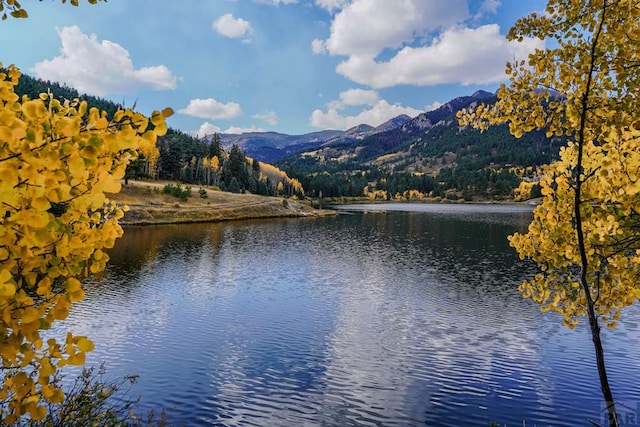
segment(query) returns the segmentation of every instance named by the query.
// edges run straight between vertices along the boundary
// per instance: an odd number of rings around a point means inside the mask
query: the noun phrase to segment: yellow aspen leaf
[[[31,205],[34,208],[38,210],[48,210],[51,206],[47,198],[45,197],[37,197],[32,200]]]
[[[93,350],[94,348],[94,343],[90,340],[85,337],[79,337],[77,344],[78,349],[83,352],[89,352]]]
[[[165,135],[168,129],[168,128],[165,122],[162,122],[154,128],[154,133],[158,136],[160,136]]]
[[[174,110],[170,107],[167,107],[162,110],[162,115],[165,119],[173,115],[174,114]]]
[[[31,323],[40,319],[41,315],[40,311],[38,309],[31,307],[27,307],[29,308],[24,309],[21,315],[21,319],[23,324]]]
[[[119,193],[122,187],[120,182],[114,179],[112,178],[114,177],[108,176],[110,177],[106,178],[103,184],[103,191],[106,193]]]
[[[48,384],[41,386],[41,392],[43,397],[47,400],[49,400],[54,394],[56,389],[55,386]]]
[[[49,357],[45,357],[41,359],[41,368],[39,373],[41,376],[48,377],[52,375],[56,372],[56,369],[52,363],[51,364],[51,360]]]
[[[16,292],[16,287],[14,284],[8,283],[3,283],[5,284],[0,284],[0,297],[2,298],[6,298],[14,296]]]
[[[69,299],[72,302],[78,302],[83,300],[85,296],[85,293],[83,289],[81,289],[71,292],[68,293]]]
[[[69,172],[73,175],[82,175],[86,171],[85,167],[85,163],[83,158],[74,156],[67,161],[68,169]]]
[[[11,135],[12,138],[18,140],[24,139],[26,136],[26,129],[20,127],[12,130]]]
[[[34,420],[37,421],[41,420],[46,416],[47,412],[47,408],[44,406],[40,406],[34,404],[34,405],[30,406],[29,409],[29,417]]]
[[[85,359],[86,357],[84,352],[78,352],[70,356],[66,361],[66,363],[72,365],[76,366],[80,366],[84,364],[85,363]]]
[[[149,160],[157,156],[154,132],[144,136],[150,121],[142,115],[128,110],[116,113],[118,123],[110,122],[107,115],[79,100],[59,101],[46,93],[32,101],[27,96],[19,97],[14,92],[21,73],[10,65],[0,72],[0,152],[7,160],[0,162],[0,203],[3,223],[0,229],[0,342],[0,358],[7,373],[0,387],[0,400],[6,403],[7,412],[0,413],[0,423],[14,425],[24,416],[36,419],[42,415],[39,400],[42,395],[50,403],[63,402],[63,390],[49,388],[49,377],[67,364],[83,364],[85,359],[84,353],[93,349],[93,344],[86,336],[69,342],[63,347],[50,338],[44,346],[39,333],[68,316],[73,303],[85,298],[81,279],[91,272],[100,272],[109,258],[101,249],[111,247],[123,232],[117,221],[122,215],[122,210],[114,204],[107,203],[104,191],[118,191],[128,163],[134,158],[137,150],[143,150]],[[165,110],[153,118],[153,123],[159,132],[166,126],[164,120],[171,111]],[[63,352],[68,351],[68,361]]]

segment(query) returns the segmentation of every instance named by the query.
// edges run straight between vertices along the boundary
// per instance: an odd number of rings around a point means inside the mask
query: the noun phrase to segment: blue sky
[[[524,56],[534,48],[545,46],[539,39],[509,44],[504,36],[518,17],[544,9],[546,1],[530,0],[111,0],[92,6],[81,0],[79,8],[53,1],[24,2],[30,18],[0,21],[0,39],[4,41],[0,57],[3,65],[14,64],[31,76],[65,83],[87,93],[137,107],[143,113],[171,106],[177,113],[168,120],[171,127],[195,134],[218,132],[269,131],[299,134],[325,129],[345,129],[364,122],[374,127],[399,114],[416,115],[449,100],[481,89],[494,91],[504,79],[504,61]]]

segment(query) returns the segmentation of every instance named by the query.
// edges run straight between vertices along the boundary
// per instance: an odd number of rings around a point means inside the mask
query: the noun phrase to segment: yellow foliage
[[[93,344],[88,338],[68,336],[64,348],[54,339],[42,342],[40,331],[55,322],[66,318],[73,303],[83,299],[84,292],[80,278],[103,269],[108,259],[103,249],[111,247],[123,232],[118,222],[123,210],[107,200],[104,193],[119,191],[126,165],[141,152],[151,158],[157,156],[154,139],[165,130],[164,119],[172,112],[168,110],[152,114],[153,131],[147,131],[148,118],[129,110],[119,111],[111,122],[104,113],[77,100],[59,102],[50,94],[42,94],[38,99],[18,98],[13,90],[21,73],[11,65],[0,77],[0,205],[0,357],[4,380],[0,387],[0,393],[6,403],[0,410],[0,419],[8,424],[28,414],[33,420],[44,416],[41,401],[58,402],[62,400],[61,391],[47,386],[50,378],[62,365],[84,363],[85,353],[93,349]]]
[[[283,189],[285,184],[289,186],[294,191],[301,194],[304,194],[304,190],[301,183],[297,179],[289,177],[285,172],[270,164],[259,162],[260,170],[260,179],[268,179],[276,186],[276,190],[279,194]],[[283,187],[278,187],[280,183]]]
[[[640,203],[640,153],[636,148],[640,142],[640,132],[630,131],[597,144],[588,141],[584,146],[583,183],[580,194],[586,202],[581,204],[588,270],[587,275],[597,314],[609,326],[615,325],[621,308],[631,304],[640,297],[640,283],[636,280],[640,272],[640,263],[636,255],[640,242],[638,231],[640,217],[636,210]],[[545,273],[521,285],[521,292],[547,309],[560,312],[571,326],[577,324],[578,317],[584,314],[587,300],[578,282],[578,273],[581,267],[573,207],[575,195],[573,168],[578,148],[577,144],[572,143],[561,150],[560,160],[546,167],[541,181],[543,201],[534,211],[534,219],[525,235],[517,233],[509,238],[511,245],[515,247],[522,258],[530,258],[542,266]]]
[[[538,183],[529,181],[521,181],[518,188],[514,189],[514,201],[524,201],[529,199],[531,195],[534,186]]]
[[[560,159],[543,169],[540,183],[543,200],[534,212],[534,219],[526,234],[514,234],[509,241],[522,257],[534,260],[542,272],[519,287],[524,297],[533,299],[545,309],[562,313],[566,327],[574,327],[581,316],[590,315],[614,327],[622,308],[631,304],[640,296],[640,201],[640,151],[640,111],[637,107],[640,73],[631,70],[640,56],[640,6],[631,0],[609,1],[580,1],[549,0],[544,14],[534,13],[518,20],[507,36],[510,40],[521,41],[526,37],[552,40],[551,48],[535,50],[526,61],[517,61],[507,64],[509,83],[499,87],[497,104],[460,111],[458,118],[461,126],[470,125],[483,130],[493,124],[506,123],[515,136],[538,129],[545,130],[548,137],[564,137],[569,143],[560,151]],[[521,198],[530,184],[526,182],[519,190]]]

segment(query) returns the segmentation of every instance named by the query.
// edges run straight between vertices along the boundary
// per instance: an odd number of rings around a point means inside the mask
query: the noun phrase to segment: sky
[[[17,65],[22,72],[41,79],[61,82],[88,94],[112,100],[147,114],[170,106],[176,112],[168,121],[169,126],[194,135],[264,131],[301,134],[327,129],[346,129],[361,124],[376,126],[402,113],[414,117],[454,98],[480,90],[495,91],[505,79],[505,63],[544,46],[542,40],[526,39],[520,43],[507,41],[505,35],[518,18],[545,8],[546,1],[532,0],[108,0],[93,6],[82,0],[79,7],[51,0],[23,3],[29,14],[29,19],[8,19],[0,23],[0,63]]]

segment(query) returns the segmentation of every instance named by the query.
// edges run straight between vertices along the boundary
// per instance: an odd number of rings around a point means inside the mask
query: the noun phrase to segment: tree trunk
[[[581,113],[580,124],[577,141],[578,151],[575,172],[575,186],[574,213],[579,251],[581,260],[581,285],[585,294],[590,329],[596,357],[596,361],[602,394],[607,408],[610,427],[619,427],[613,394],[609,385],[600,333],[600,329],[594,301],[588,279],[589,262],[587,257],[581,208],[583,201],[581,197],[582,185],[584,181],[583,170],[583,155],[585,142],[585,130],[588,118],[589,98],[593,82],[593,74],[596,68],[597,52],[597,46],[603,27],[608,4],[607,0],[603,0],[602,15],[599,25],[593,37],[591,48],[591,57],[590,68],[584,92],[581,98]]]

